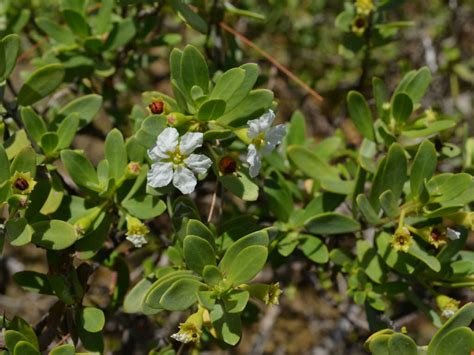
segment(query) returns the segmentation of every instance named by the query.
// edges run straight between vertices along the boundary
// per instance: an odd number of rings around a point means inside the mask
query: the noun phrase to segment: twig
[[[208,223],[211,222],[215,207],[216,203],[217,193],[218,186],[218,182],[217,180],[215,186],[214,191],[212,197],[211,204],[207,220]]]
[[[237,37],[244,43],[255,50],[264,57],[276,67],[283,73],[300,86],[310,94],[319,104],[324,100],[323,97],[289,70],[289,69],[280,63],[273,57],[268,53],[259,47],[254,43],[242,34],[232,28],[223,22],[219,22],[219,26],[226,31]]]

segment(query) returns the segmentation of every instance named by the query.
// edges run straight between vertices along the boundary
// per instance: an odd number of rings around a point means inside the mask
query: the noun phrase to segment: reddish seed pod
[[[156,114],[160,114],[162,113],[164,109],[164,105],[163,101],[153,101],[148,107],[151,112],[151,113]]]
[[[225,156],[219,160],[219,169],[222,173],[227,174],[231,174],[235,172],[237,168],[237,165],[236,160],[229,156]]]

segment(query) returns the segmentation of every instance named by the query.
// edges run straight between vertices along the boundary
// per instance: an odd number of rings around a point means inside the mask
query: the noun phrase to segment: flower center
[[[265,132],[261,132],[257,137],[252,140],[252,143],[258,148],[264,145],[265,143]]]
[[[170,156],[170,160],[173,164],[178,165],[182,163],[185,157],[181,153],[179,149],[178,149],[174,152],[172,152],[168,155]]]
[[[19,178],[15,180],[14,185],[15,188],[21,191],[24,191],[28,189],[29,185],[28,181],[26,179],[22,178]]]

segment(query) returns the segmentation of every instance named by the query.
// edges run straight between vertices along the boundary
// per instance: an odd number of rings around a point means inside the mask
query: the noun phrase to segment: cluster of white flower
[[[167,186],[172,180],[172,184],[184,194],[189,194],[193,192],[197,183],[196,175],[205,174],[212,164],[212,160],[202,154],[192,153],[203,144],[203,133],[197,132],[189,132],[180,137],[178,132],[175,128],[169,127],[162,131],[157,138],[156,145],[148,151],[148,155],[154,161],[148,174],[148,185],[155,188]],[[247,161],[249,165],[249,172],[251,177],[256,177],[259,173],[261,166],[261,157],[270,154],[281,141],[286,133],[286,126],[282,124],[271,127],[275,117],[274,111],[270,110],[257,119],[248,121],[248,137],[251,143],[248,148]]]

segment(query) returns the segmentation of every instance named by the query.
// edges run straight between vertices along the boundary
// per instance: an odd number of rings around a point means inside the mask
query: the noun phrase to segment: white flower
[[[133,235],[127,235],[126,238],[129,241],[137,248],[140,248],[146,244],[147,244],[147,240],[145,239],[144,235],[135,234]]]
[[[193,192],[197,183],[197,180],[194,174],[204,174],[213,163],[206,155],[191,153],[197,148],[203,145],[203,134],[199,133],[189,132],[180,137],[178,131],[174,128],[168,127],[158,136],[156,144],[152,149],[148,150],[149,157],[154,161],[148,174],[148,184],[152,187],[162,187],[168,185],[172,180],[174,186],[180,190],[183,194],[189,194]]]
[[[456,240],[460,238],[460,235],[461,233],[457,231],[450,228],[447,228],[447,232],[446,233],[447,237],[451,240]]]
[[[248,121],[248,138],[252,141],[248,148],[247,161],[250,167],[249,171],[251,177],[256,177],[260,171],[261,165],[261,156],[265,156],[271,153],[282,140],[286,133],[286,127],[283,123],[272,128],[271,125],[276,117],[272,110],[270,110],[257,119]]]

